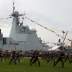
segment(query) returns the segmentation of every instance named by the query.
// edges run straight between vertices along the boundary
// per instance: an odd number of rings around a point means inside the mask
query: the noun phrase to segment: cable
[[[38,25],[41,27],[42,27],[47,30],[52,32],[53,33],[57,34],[55,35],[62,38],[63,38],[65,41],[66,37],[64,37],[59,34],[58,34],[53,30],[44,26],[37,22],[33,20],[26,16],[25,17],[25,18]],[[72,40],[68,39],[66,39],[70,41]],[[67,36],[67,33],[66,34]]]

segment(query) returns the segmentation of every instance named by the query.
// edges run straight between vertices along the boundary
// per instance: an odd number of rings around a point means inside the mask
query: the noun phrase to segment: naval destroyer
[[[0,48],[2,48],[4,50],[10,50],[10,51],[15,49],[18,50],[25,50],[23,51],[30,50],[40,50],[42,47],[42,45],[39,38],[38,37],[36,33],[36,30],[31,30],[28,26],[24,26],[23,21],[21,23],[19,18],[23,16],[23,14],[21,14],[17,11],[15,10],[14,1],[13,3],[13,11],[11,15],[12,21],[12,25],[10,35],[8,38],[4,37],[3,39],[3,34],[2,34],[0,29]]]
[[[13,1],[13,9],[12,13],[9,18],[12,18],[12,25],[10,33],[10,35],[7,39],[7,37],[3,37],[3,35],[0,28],[0,49],[12,51],[13,50],[20,50],[24,51],[37,50],[48,51],[50,48],[52,50],[50,46],[48,45],[45,44],[47,43],[42,43],[42,40],[39,38],[38,37],[35,29],[34,31],[32,28],[32,30],[28,27],[30,26],[25,26],[23,22],[24,18],[24,17],[31,21],[32,22],[33,22],[40,26],[41,27],[42,27],[47,30],[52,31],[50,32],[55,33],[59,38],[59,35],[62,39],[63,37],[58,34],[54,31],[53,30],[43,26],[37,22],[27,17],[25,17],[25,14],[20,14],[18,10],[17,12],[15,9],[15,5]],[[22,18],[22,21],[20,21],[20,18]]]

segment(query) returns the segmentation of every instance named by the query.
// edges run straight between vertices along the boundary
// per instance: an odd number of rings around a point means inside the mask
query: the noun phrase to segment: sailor
[[[38,56],[39,58],[39,51],[35,50],[32,55],[30,61],[30,65],[34,64],[34,63],[38,62],[39,67],[40,66],[40,62]]]

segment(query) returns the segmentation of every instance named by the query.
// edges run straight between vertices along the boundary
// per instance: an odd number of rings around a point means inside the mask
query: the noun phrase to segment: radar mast
[[[13,14],[15,10],[15,2],[13,0]]]

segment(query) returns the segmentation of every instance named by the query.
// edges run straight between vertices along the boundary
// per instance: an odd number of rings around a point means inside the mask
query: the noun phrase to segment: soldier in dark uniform
[[[63,60],[65,55],[63,51],[60,51],[58,57],[56,61],[55,60],[53,66],[56,66],[60,61],[63,69],[64,67],[64,60]]]
[[[4,52],[4,59],[5,61],[9,60],[9,52],[10,51],[6,50]]]
[[[3,59],[3,52],[1,48],[0,50],[0,60],[2,63]]]
[[[21,57],[19,50],[16,54],[16,62],[20,63],[20,55]]]
[[[14,62],[12,63],[17,64],[16,59],[16,51],[12,51],[11,56],[10,62],[8,63],[10,63]]]
[[[72,63],[72,61],[71,56],[68,52],[66,56],[65,54],[65,63],[68,59],[69,63]]]
[[[39,51],[35,50],[32,55],[31,59],[30,60],[30,65],[34,64],[34,63],[38,62],[39,67],[40,66],[40,62],[38,56],[39,58]]]

